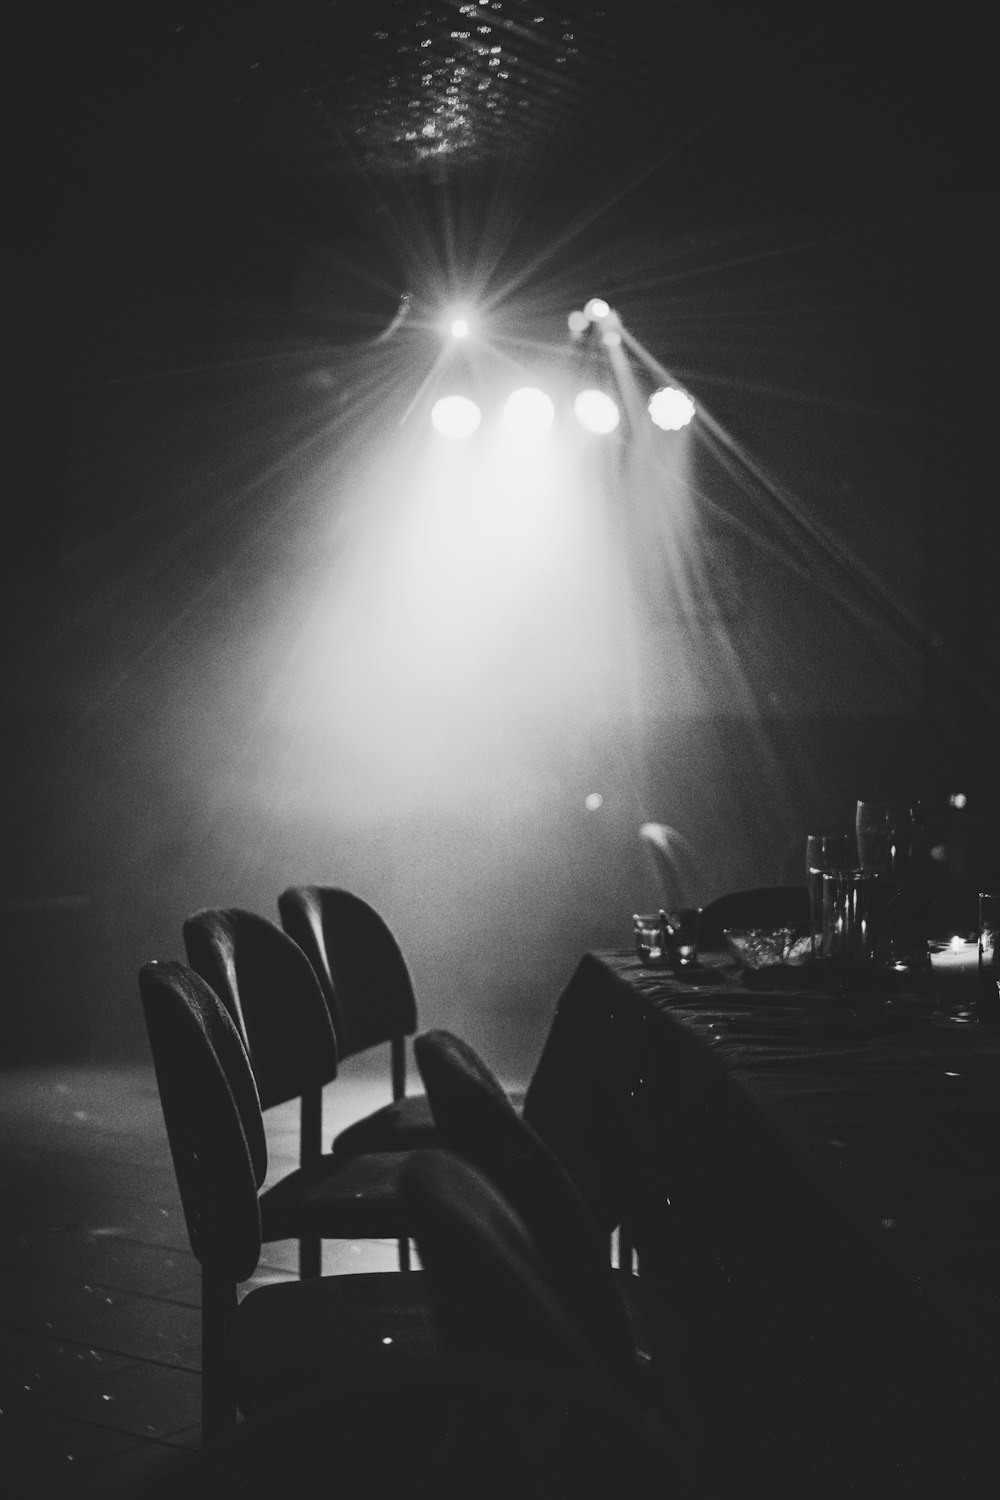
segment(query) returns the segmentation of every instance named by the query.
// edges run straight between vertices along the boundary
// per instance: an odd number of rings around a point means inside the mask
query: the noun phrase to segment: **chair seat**
[[[405,1152],[375,1152],[361,1155],[329,1155],[291,1172],[260,1194],[261,1238],[266,1242],[309,1235],[323,1238],[405,1238],[408,1232],[399,1191],[399,1174],[406,1159]]]
[[[228,1346],[238,1407],[248,1418],[285,1405],[292,1392],[320,1385],[332,1389],[398,1389],[420,1374],[421,1367],[440,1359],[443,1353],[423,1271],[391,1271],[276,1283],[249,1290],[239,1304]]]
[[[441,1141],[426,1094],[414,1094],[388,1104],[346,1127],[335,1136],[332,1147],[335,1154],[407,1151],[440,1145]],[[519,1113],[523,1108],[524,1094],[523,1090],[508,1095]]]

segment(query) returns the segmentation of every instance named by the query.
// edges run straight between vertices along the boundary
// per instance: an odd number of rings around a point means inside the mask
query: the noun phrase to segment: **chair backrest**
[[[727,927],[772,927],[789,926],[807,931],[810,919],[809,888],[803,883],[747,888],[723,894],[703,907],[700,929],[700,944],[704,949],[723,948],[723,933]]]
[[[429,1288],[431,1300],[447,1352],[458,1357],[540,1369],[601,1375],[591,1347],[550,1286],[528,1229],[495,1184],[469,1161],[448,1150],[435,1148],[410,1152],[400,1177],[400,1188]]]
[[[312,966],[298,945],[275,923],[255,913],[237,908],[201,910],[187,917],[182,928],[188,963],[219,996],[236,1025],[250,1057],[262,1107],[266,1109],[326,1084],[337,1075],[338,1052],[330,1013]]]
[[[607,1373],[619,1384],[631,1380],[635,1369],[635,1353],[625,1305],[610,1265],[608,1244],[573,1181],[553,1151],[515,1109],[501,1083],[474,1049],[449,1031],[431,1030],[417,1035],[413,1049],[442,1144],[475,1164],[495,1185],[528,1227],[541,1265],[555,1291],[590,1342]]]
[[[240,1282],[253,1273],[260,1255],[261,1233],[258,1191],[266,1173],[267,1153],[259,1100],[243,1043],[226,1009],[207,984],[186,965],[176,962],[149,962],[139,971],[139,988],[166,1129],[192,1250],[201,1264]]]
[[[277,899],[280,918],[284,930],[307,955],[319,979],[330,1010],[341,1057],[355,1054],[379,1044],[415,1034],[417,1024],[417,1007],[411,976],[397,941],[385,921],[369,903],[346,889],[330,886],[300,885],[287,888]]]

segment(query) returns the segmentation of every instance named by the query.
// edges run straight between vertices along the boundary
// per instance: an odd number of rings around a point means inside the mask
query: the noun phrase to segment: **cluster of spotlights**
[[[520,387],[507,397],[502,412],[504,427],[519,437],[540,437],[554,425],[557,410],[550,396],[538,387]],[[455,394],[442,397],[434,403],[431,413],[432,426],[444,437],[470,437],[482,424],[482,411],[476,402],[467,396]],[[598,435],[612,433],[620,424],[620,410],[613,398],[599,389],[585,389],[577,395],[573,404],[574,415],[582,428]]]
[[[550,396],[538,387],[520,387],[506,398],[502,414],[505,427],[520,437],[540,437],[554,425],[557,409]],[[483,413],[478,404],[468,396],[453,393],[434,402],[431,412],[432,425],[442,436],[459,438],[472,436],[481,425]],[[621,412],[616,399],[600,388],[589,388],[579,392],[573,402],[573,414],[581,428],[596,435],[607,435],[617,430],[621,420]],[[655,425],[665,430],[678,430],[690,422],[695,412],[694,404],[684,392],[672,387],[662,387],[650,396],[647,407],[650,418]]]
[[[568,325],[571,335],[575,338],[580,338],[593,326],[598,329],[601,342],[608,347],[620,345],[622,341],[621,326],[617,314],[603,298],[591,298],[582,309],[571,312],[568,317]]]
[[[503,424],[512,434],[528,438],[541,436],[554,425],[557,410],[549,394],[535,386],[524,386],[509,394],[503,406]],[[471,437],[482,425],[483,411],[469,395],[450,393],[435,402],[431,412],[432,425],[443,436],[455,438]],[[576,420],[582,429],[601,436],[615,432],[623,418],[618,402],[607,390],[596,387],[580,390],[571,405]],[[606,300],[594,296],[579,310],[569,313],[568,322],[572,336],[579,339],[590,330],[609,349],[622,344],[622,327],[619,317]],[[649,419],[666,432],[679,430],[692,420],[696,406],[685,392],[667,385],[653,392],[647,403]],[[470,304],[458,304],[446,310],[439,324],[442,333],[454,341],[476,339],[479,323]]]

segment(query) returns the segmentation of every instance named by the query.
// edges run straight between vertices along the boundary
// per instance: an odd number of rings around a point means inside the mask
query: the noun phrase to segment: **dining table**
[[[833,985],[829,971],[813,963],[746,968],[729,950],[703,954],[691,967],[647,967],[629,948],[585,952],[560,993],[525,1100],[525,1115],[562,1159],[605,1228],[618,1224],[636,1252],[637,1272],[670,1310],[676,1359],[700,1416],[704,1496],[741,1494],[824,1497],[994,1494],[1000,1481],[1000,1036],[941,1012],[923,985],[873,972]]]

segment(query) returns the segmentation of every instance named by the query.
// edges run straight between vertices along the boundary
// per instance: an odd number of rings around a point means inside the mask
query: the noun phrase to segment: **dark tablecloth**
[[[752,989],[733,965],[713,956],[690,978],[645,968],[629,953],[585,954],[561,997],[527,1097],[526,1114],[567,1163],[606,1228],[624,1215],[636,1239],[641,1266],[676,1311],[682,1356],[705,1412],[709,1493],[828,1495],[993,1494],[998,1483],[997,1435],[1000,1430],[1000,1038],[931,1015],[917,997],[830,996],[818,988],[758,979]]]

